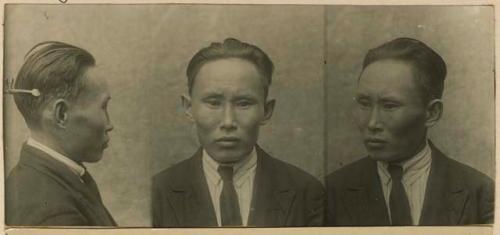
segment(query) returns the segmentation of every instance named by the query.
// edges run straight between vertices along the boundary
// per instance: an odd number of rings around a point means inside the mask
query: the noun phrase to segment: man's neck
[[[47,147],[57,152],[78,163],[79,163],[81,162],[76,160],[72,158],[71,154],[68,154],[55,138],[47,134],[40,131],[34,130],[30,130],[30,134],[33,139]]]
[[[211,165],[218,165],[216,166],[222,165],[227,166],[231,166],[234,168],[235,172],[240,168],[246,164],[248,162],[249,162],[253,155],[256,155],[256,150],[254,146],[250,152],[246,154],[237,161],[233,162],[219,162],[215,160],[212,156],[205,151],[207,150],[203,150],[203,155],[209,158],[210,158]]]
[[[393,161],[389,161],[386,163],[391,164],[397,164],[402,165],[417,155],[426,147],[427,143],[427,137],[425,136],[416,149],[409,155],[402,158],[397,159]]]

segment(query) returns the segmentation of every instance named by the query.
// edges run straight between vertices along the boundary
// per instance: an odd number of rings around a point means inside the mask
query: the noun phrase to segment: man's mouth
[[[103,146],[103,149],[106,149],[109,145],[109,140],[106,140],[102,146]]]
[[[377,138],[366,138],[364,142],[367,147],[375,148],[379,148],[382,147],[387,144],[387,141],[383,139]]]
[[[225,147],[231,147],[237,145],[240,141],[240,139],[236,137],[224,137],[217,139],[216,142],[219,145]]]

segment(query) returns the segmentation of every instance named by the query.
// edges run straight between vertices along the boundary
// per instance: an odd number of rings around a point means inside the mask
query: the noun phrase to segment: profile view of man
[[[266,124],[272,116],[275,100],[268,99],[268,92],[274,67],[268,55],[257,47],[229,37],[222,43],[213,43],[208,47],[201,49],[190,61],[187,71],[189,93],[181,98],[188,117],[195,123],[201,147],[193,156],[157,174],[153,181],[153,227],[195,227],[240,226],[270,227],[281,226],[322,226],[324,221],[324,189],[320,182],[312,176],[296,167],[271,157],[256,144],[260,126]]]
[[[105,80],[95,73],[95,61],[93,56],[85,50],[62,42],[44,42],[37,45],[29,51],[15,81],[15,89],[11,89],[17,106],[23,116],[30,131],[30,137],[22,147],[19,161],[6,180],[6,224],[12,226],[116,226],[115,222],[103,203],[96,184],[82,163],[99,161],[109,141],[108,132],[113,129],[106,109],[110,97]]]
[[[472,168],[445,156],[427,137],[427,130],[438,122],[443,112],[442,97],[446,72],[446,64],[439,54],[420,41],[408,38],[397,38],[369,51],[364,59],[362,72],[359,78],[355,99],[357,107],[353,113],[360,130],[369,156],[343,167],[327,177],[327,224],[331,226],[381,226],[392,225],[397,226],[420,225],[453,225],[493,223],[494,208],[493,203],[494,188],[492,179]]]

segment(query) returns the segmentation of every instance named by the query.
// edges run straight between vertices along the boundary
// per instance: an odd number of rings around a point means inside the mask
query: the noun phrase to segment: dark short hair
[[[26,54],[25,61],[20,70],[17,76],[14,87],[17,89],[38,89],[41,95],[37,97],[30,94],[20,93],[14,94],[15,102],[18,108],[25,119],[27,124],[31,128],[38,127],[40,123],[42,109],[52,101],[59,98],[64,98],[70,100],[74,100],[79,94],[83,88],[83,75],[88,67],[95,65],[95,59],[90,53],[83,49],[66,43],[54,41],[49,41],[37,44]]]
[[[363,70],[372,63],[382,60],[396,60],[405,62],[412,66],[415,75],[424,91],[423,97],[425,102],[428,102],[433,99],[440,99],[442,96],[444,88],[444,82],[447,71],[446,64],[440,55],[424,43],[418,40],[410,38],[397,38],[370,50],[364,58],[363,66]]]
[[[257,46],[246,43],[233,38],[228,38],[223,41],[223,43],[215,42],[199,51],[193,56],[188,65],[186,73],[188,78],[188,87],[189,93],[191,93],[197,74],[204,64],[210,61],[227,58],[239,58],[250,62],[255,65],[258,71],[264,79],[264,86],[266,97],[272,80],[272,75],[274,68],[273,63],[267,54],[259,48]]]

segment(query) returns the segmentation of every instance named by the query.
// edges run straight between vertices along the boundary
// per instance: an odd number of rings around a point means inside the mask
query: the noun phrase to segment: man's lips
[[[108,146],[109,140],[106,140],[103,145],[103,149],[106,149],[109,145]]]
[[[229,147],[237,145],[240,140],[239,138],[235,137],[223,137],[216,140],[217,145],[218,144],[225,147]]]
[[[387,144],[387,141],[384,140],[379,138],[366,138],[364,141],[365,145],[368,147],[376,147],[374,148],[385,146],[383,145]]]

